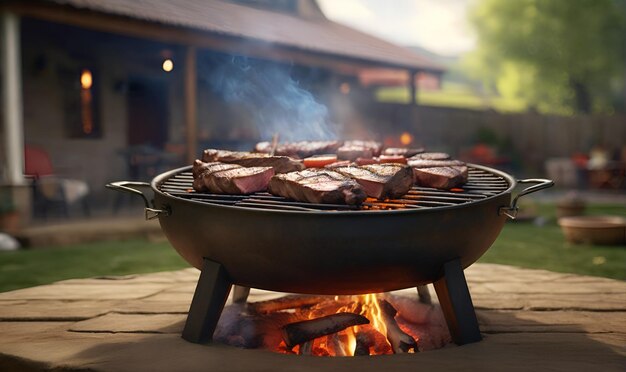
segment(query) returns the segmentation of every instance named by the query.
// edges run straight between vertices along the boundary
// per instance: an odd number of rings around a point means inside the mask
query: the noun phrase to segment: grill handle
[[[499,215],[505,215],[511,219],[515,221],[518,211],[519,207],[517,205],[519,198],[523,196],[537,191],[551,187],[554,185],[554,181],[547,179],[524,179],[520,180],[517,180],[517,183],[535,183],[537,184],[526,188],[519,193],[515,197],[512,201],[510,206],[506,207],[499,207]]]
[[[151,207],[149,202],[143,192],[130,186],[141,187],[150,187],[150,184],[146,182],[128,181],[119,181],[115,182],[109,183],[104,186],[110,189],[125,192],[127,192],[138,195],[143,199],[145,206],[145,220],[151,220],[156,218],[160,215],[169,216],[171,212],[167,209],[156,209]]]

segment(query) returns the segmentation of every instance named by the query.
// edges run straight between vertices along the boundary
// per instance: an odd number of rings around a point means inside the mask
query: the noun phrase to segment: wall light
[[[172,60],[168,58],[169,59],[165,59],[162,64],[162,69],[166,72],[171,72],[173,69],[174,68],[174,64]]]
[[[93,83],[93,79],[91,71],[87,69],[83,69],[80,77],[81,87],[84,89],[89,89],[91,88]]]

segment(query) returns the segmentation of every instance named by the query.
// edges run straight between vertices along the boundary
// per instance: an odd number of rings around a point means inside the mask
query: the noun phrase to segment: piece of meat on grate
[[[209,190],[205,184],[204,178],[210,174],[216,172],[237,168],[241,168],[241,166],[234,164],[228,164],[217,162],[203,162],[199,160],[195,160],[192,168],[193,180],[192,188],[198,192],[206,192]]]
[[[333,169],[337,172],[354,179],[361,185],[368,196],[379,199],[392,198],[397,198],[406,194],[410,189],[413,183],[413,172],[410,167],[397,164],[370,164],[372,165],[356,166],[340,167]]]
[[[301,171],[282,174],[278,174],[271,178],[268,189],[271,194],[305,202],[320,204],[338,204],[359,205],[366,199],[366,195],[362,187],[354,180],[334,171],[325,169],[309,169]]]
[[[267,190],[269,181],[275,173],[272,167],[239,167],[237,168],[210,173],[204,176],[204,184],[210,192],[220,194],[248,194]]]
[[[330,154],[334,154],[342,144],[342,142],[336,141],[300,141],[298,142],[287,142],[279,144],[276,148],[274,154],[277,155],[289,156],[299,158],[304,158],[316,155]],[[255,152],[264,153],[271,153],[272,147],[271,142],[261,142],[255,145]]]
[[[468,169],[465,162],[457,160],[440,160],[418,159],[411,158],[407,163],[413,168],[414,180],[417,185],[427,187],[431,187],[441,189],[448,189],[461,186],[468,181]]]
[[[424,152],[424,148],[385,148],[387,149],[383,150],[382,155],[400,155],[409,158],[416,155]]]
[[[272,156],[267,154],[246,152],[233,151],[210,149],[208,149],[203,151],[203,156],[202,160],[205,162],[219,162],[233,164],[237,164],[246,167],[272,167],[276,173],[284,173],[301,170],[304,168],[302,161],[296,160],[286,156]]]
[[[413,168],[413,172],[415,183],[420,186],[437,188],[440,189],[450,189],[455,187],[459,187],[466,183],[468,178],[468,170],[467,166],[461,165],[454,165],[452,166],[433,167],[423,168]]]
[[[409,158],[409,161],[414,160],[447,160],[451,158],[449,154],[441,152],[424,152],[426,153],[421,153],[414,155]]]
[[[344,142],[343,146],[337,149],[337,153],[338,159],[354,161],[358,158],[362,158],[367,159],[380,155],[382,148],[382,144],[378,142],[372,141],[351,140]]]

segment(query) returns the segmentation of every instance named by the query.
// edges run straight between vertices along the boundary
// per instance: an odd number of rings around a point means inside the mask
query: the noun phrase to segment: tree
[[[615,103],[616,96],[624,93],[624,81],[626,70],[626,0],[482,0],[470,11],[470,21],[477,33],[478,43],[476,51],[469,55],[466,62],[472,72],[489,86],[505,96],[517,96],[525,99],[529,105],[543,112],[572,114],[570,113],[610,112],[616,109],[624,109],[624,104]]]

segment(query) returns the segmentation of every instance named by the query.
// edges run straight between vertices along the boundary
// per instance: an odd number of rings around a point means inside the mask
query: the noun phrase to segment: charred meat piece
[[[436,167],[457,166],[464,166],[467,164],[458,160],[439,160],[417,159],[412,159],[414,158],[408,160],[408,165],[415,168],[429,168]]]
[[[420,186],[437,188],[442,189],[449,189],[455,187],[461,186],[468,180],[468,169],[465,162],[457,160],[440,160],[418,159],[412,158],[407,162],[413,169],[414,180],[416,184]]]
[[[232,169],[209,173],[203,176],[204,183],[209,192],[220,194],[248,194],[267,190],[269,181],[275,173],[272,167],[239,167]]]
[[[374,141],[368,141],[352,140],[350,141],[346,141],[337,151],[337,155],[339,159],[343,160],[347,160],[354,161],[359,158],[369,159],[379,155],[382,148],[382,144]]]
[[[361,186],[354,180],[334,171],[325,169],[309,169],[301,171],[282,174],[278,174],[271,178],[268,189],[271,194],[305,202],[327,204],[338,204],[359,205],[366,199],[366,195]]]
[[[361,185],[368,196],[379,199],[392,198],[398,198],[407,193],[410,189],[413,183],[413,172],[410,167],[397,164],[372,164],[372,165],[341,167],[333,169],[337,172],[352,178],[356,180]]]
[[[237,164],[246,167],[272,167],[276,173],[284,173],[301,170],[305,167],[304,166],[301,161],[298,161],[286,156],[272,156],[267,154],[210,149],[208,149],[203,151],[203,156],[202,160],[205,162],[219,162],[233,164]]]
[[[349,140],[344,142],[344,146],[350,146],[367,148],[372,150],[374,156],[379,156],[383,147],[382,143],[376,141],[364,140]]]
[[[337,150],[337,158],[343,160],[354,161],[358,158],[369,159],[373,158],[374,154],[372,150],[368,148],[357,146],[348,146],[344,145]]]
[[[298,142],[292,142],[282,143],[277,146],[274,154],[277,155],[288,156],[298,158],[304,158],[316,155],[329,154],[334,154],[341,145],[341,142],[337,141],[300,141]],[[271,142],[260,142],[255,147],[255,151],[261,153],[270,153],[272,149]]]
[[[464,165],[453,165],[451,166],[419,168],[413,168],[413,172],[415,183],[416,185],[441,189],[450,189],[455,187],[459,187],[466,183],[468,178],[468,168]]]
[[[412,156],[409,160],[446,160],[450,159],[450,155],[446,153],[440,152],[427,152],[425,153],[420,153]]]
[[[241,166],[234,164],[228,164],[217,162],[210,162],[206,163],[199,160],[195,160],[192,168],[193,180],[193,189],[199,192],[205,192],[209,190],[205,184],[204,178],[210,174],[216,172],[237,168],[241,168]]]
[[[335,162],[324,166],[324,168],[328,169],[332,169],[340,167],[345,167],[353,165],[354,164],[350,161],[348,160],[344,160],[342,161],[337,161]]]
[[[424,152],[424,148],[417,148],[413,149],[409,148],[386,148],[382,153],[381,155],[400,155],[409,158],[418,154],[420,154]]]

